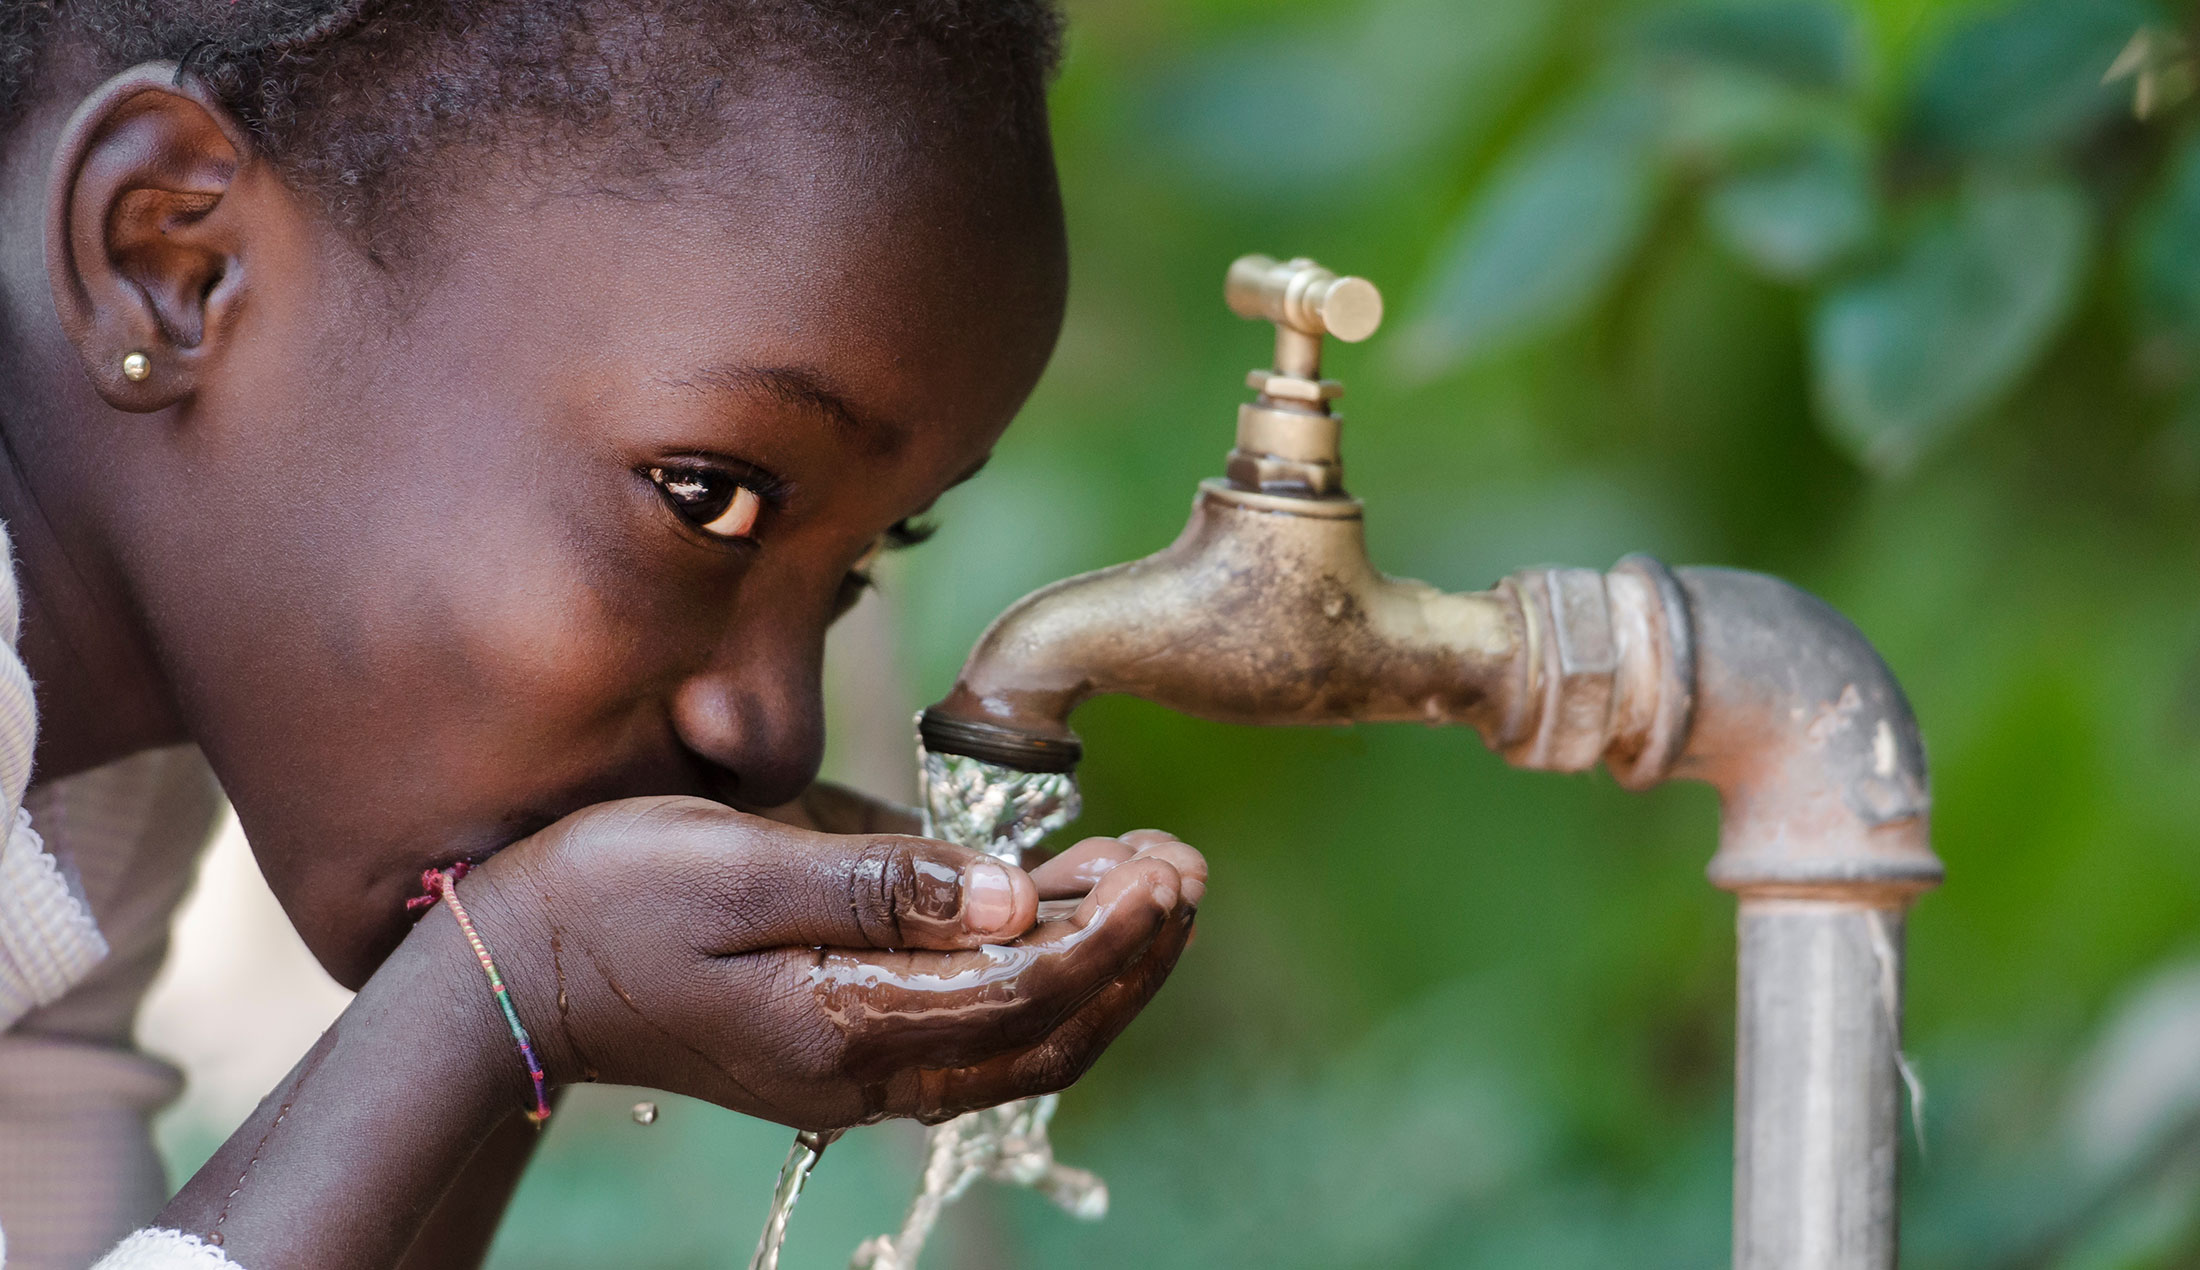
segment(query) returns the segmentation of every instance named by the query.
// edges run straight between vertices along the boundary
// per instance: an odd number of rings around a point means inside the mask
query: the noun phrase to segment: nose
[[[780,631],[768,637],[727,641],[711,666],[689,677],[675,690],[671,705],[673,726],[683,746],[713,769],[712,796],[756,808],[780,806],[793,800],[816,779],[824,753],[822,674],[823,626],[813,631]]]

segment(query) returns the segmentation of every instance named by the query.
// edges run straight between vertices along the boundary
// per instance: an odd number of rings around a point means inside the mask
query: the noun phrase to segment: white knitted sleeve
[[[88,907],[73,892],[22,809],[35,749],[37,708],[27,670],[16,650],[20,611],[19,594],[4,529],[0,527],[0,826],[7,836],[0,843],[0,1032],[4,1032],[31,1009],[57,999],[80,981],[107,955],[107,946]]]
[[[31,681],[16,648],[20,611],[19,596],[4,534],[0,529],[0,823],[7,835],[0,843],[0,1031],[5,1031],[31,1009],[57,999],[83,979],[109,950],[87,905],[73,893],[22,809],[35,749],[36,711]]]
[[[149,1228],[133,1233],[93,1266],[91,1270],[242,1270],[218,1249],[194,1236],[171,1230]]]

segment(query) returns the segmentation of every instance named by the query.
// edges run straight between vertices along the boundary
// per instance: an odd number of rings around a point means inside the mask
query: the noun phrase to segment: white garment
[[[85,900],[72,892],[55,858],[47,852],[23,807],[35,750],[36,702],[27,670],[16,650],[20,620],[20,598],[4,528],[0,528],[0,643],[0,822],[8,832],[0,848],[0,1032],[5,1032],[33,1007],[52,1003],[85,978],[109,951]]]
[[[10,797],[0,789],[0,798],[13,813],[11,830],[0,848],[0,1031],[4,1031],[35,1007],[52,1003],[85,978],[109,951],[86,902],[72,893],[55,858],[47,852],[26,811],[20,809],[21,787]],[[20,668],[20,661],[10,653],[3,658]],[[0,698],[7,697],[7,689],[0,685]]]
[[[199,753],[187,747],[145,752],[108,766],[36,787],[25,801],[51,847],[76,867],[83,893],[111,945],[110,955],[67,995],[26,1015],[0,1038],[0,1224],[7,1226],[11,1270],[80,1270],[160,1210],[169,1186],[150,1135],[149,1118],[179,1092],[182,1079],[171,1065],[138,1051],[132,1035],[139,1003],[166,956],[170,923],[221,809],[217,786]]]
[[[235,1264],[218,1249],[193,1236],[172,1230],[148,1229],[135,1232],[98,1263],[94,1270],[236,1270]]]
[[[0,525],[0,827],[0,1124],[0,1215],[16,1228],[13,1250],[0,1232],[0,1267],[13,1255],[19,1270],[74,1269],[160,1204],[166,1191],[147,1118],[181,1088],[174,1068],[136,1052],[129,1037],[137,1003],[165,954],[168,924],[219,809],[219,791],[195,749],[152,751],[28,792],[36,738],[36,705],[28,672],[17,651],[20,599],[5,527]],[[124,1240],[95,1270],[237,1270],[220,1251],[173,1232],[142,1231]],[[33,806],[61,858],[31,828]]]

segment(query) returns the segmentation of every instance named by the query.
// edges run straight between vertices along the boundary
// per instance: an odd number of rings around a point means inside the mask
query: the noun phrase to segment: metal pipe
[[[1837,901],[1744,897],[1739,906],[1735,1164],[1734,1265],[1749,1270],[1840,1270],[1894,1267],[1897,1242],[1899,962],[1903,919],[1899,911]]]
[[[1734,1262],[1738,1270],[1890,1270],[1895,1265],[1903,925],[1908,902],[1941,881],[1942,866],[1929,847],[1929,797],[1923,748],[1914,717],[1892,673],[1854,626],[1817,598],[1773,577],[1724,569],[1667,569],[1637,556],[1610,572],[1542,568],[1507,580],[1523,604],[1535,723],[1505,750],[1518,766],[1577,771],[1603,760],[1630,789],[1678,777],[1712,784],[1722,799],[1721,844],[1707,871],[1715,884],[1739,896]]]
[[[1943,871],[1929,844],[1929,786],[1917,723],[1893,675],[1855,627],[1818,599],[1774,579],[1722,569],[1681,571],[1698,648],[1695,724],[1674,774],[1714,784],[1722,800],[1721,844],[1709,868],[1713,882],[1740,897],[1734,1264],[1742,1270],[1889,1270],[1896,1264],[1900,1032],[1905,913],[1914,896],[1940,883]]]
[[[1635,556],[1608,572],[1547,568],[1518,573],[1490,591],[1456,596],[1380,574],[1366,559],[1359,501],[1343,494],[1332,381],[1315,381],[1324,302],[1341,295],[1359,336],[1371,333],[1364,295],[1311,262],[1255,260],[1232,270],[1232,307],[1273,318],[1290,337],[1297,376],[1255,371],[1224,481],[1204,482],[1185,532],[1163,553],[1051,585],[1009,608],[982,637],[949,696],[920,717],[927,747],[1029,770],[1068,771],[1081,755],[1068,715],[1091,696],[1127,692],[1205,719],[1295,725],[1407,719],[1470,724],[1515,766],[1572,772],[1603,763],[1631,790],[1674,778],[1709,782],[1722,799],[1720,845],[1708,873],[1740,899],[1734,1266],[1739,1270],[1892,1270],[1894,1257],[1903,917],[1910,900],[1942,879],[1929,843],[1927,771],[1915,720],[1892,674],[1857,629],[1821,601],[1775,578],[1721,569],[1674,570]]]

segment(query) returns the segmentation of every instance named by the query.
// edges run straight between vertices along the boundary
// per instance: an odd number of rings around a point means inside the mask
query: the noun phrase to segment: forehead
[[[423,318],[605,353],[624,352],[694,369],[813,367],[863,400],[867,410],[919,427],[940,418],[1007,420],[1037,378],[1059,329],[1067,268],[1050,164],[1036,164],[1025,176],[841,129],[759,124],[675,171],[652,175],[641,190],[589,177],[490,176],[441,217],[430,280],[413,309]]]

